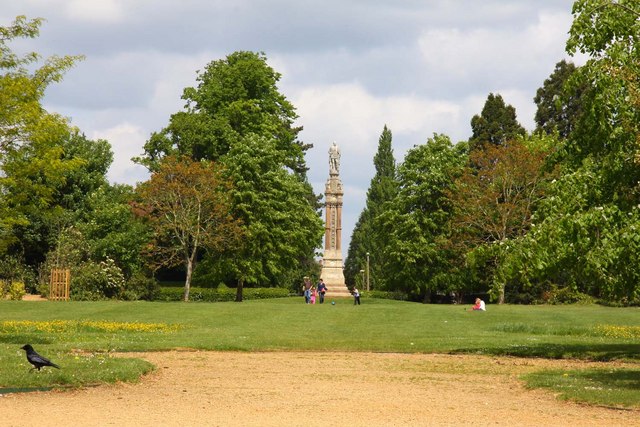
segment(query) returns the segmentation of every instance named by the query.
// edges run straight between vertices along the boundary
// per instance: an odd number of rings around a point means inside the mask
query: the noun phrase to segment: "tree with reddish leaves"
[[[231,215],[231,203],[229,197],[232,186],[229,180],[223,178],[220,168],[217,163],[204,161],[194,161],[188,158],[168,156],[161,163],[158,171],[153,174],[150,179],[139,187],[140,204],[137,212],[147,219],[154,231],[154,237],[147,247],[147,252],[154,268],[177,266],[183,264],[186,271],[184,301],[188,301],[192,275],[198,255],[200,251],[221,252],[237,246],[241,236],[240,222]]]
[[[488,144],[471,152],[469,162],[464,172],[456,181],[450,195],[455,207],[455,211],[452,221],[452,229],[458,234],[452,240],[465,247],[468,254],[481,253],[488,255],[480,257],[487,268],[494,268],[499,261],[499,251],[487,249],[500,247],[510,240],[523,236],[529,230],[532,215],[537,204],[544,196],[547,183],[552,179],[553,173],[545,169],[545,161],[548,151],[539,145],[530,145],[522,140],[514,140],[505,145]],[[497,290],[499,303],[504,301],[504,285]]]

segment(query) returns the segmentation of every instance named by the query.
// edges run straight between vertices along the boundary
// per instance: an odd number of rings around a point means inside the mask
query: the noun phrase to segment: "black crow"
[[[54,367],[60,370],[60,367],[46,358],[38,354],[29,343],[20,348],[26,351],[26,356],[28,361],[35,367],[31,369],[36,369],[39,371],[41,367],[48,366]]]

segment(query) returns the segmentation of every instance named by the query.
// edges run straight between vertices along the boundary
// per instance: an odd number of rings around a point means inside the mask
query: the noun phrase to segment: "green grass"
[[[248,351],[298,350],[462,353],[551,358],[575,358],[595,360],[624,360],[636,363],[640,358],[640,309],[592,306],[489,306],[487,312],[469,312],[469,306],[445,305],[426,305],[406,302],[366,299],[361,306],[353,306],[351,300],[336,300],[336,305],[304,305],[301,297],[224,303],[75,302],[40,302],[0,301],[0,366],[9,368],[0,370],[0,387],[42,387],[133,380],[151,369],[149,364],[136,359],[111,358],[106,355],[114,351],[150,351],[177,348]],[[40,352],[65,368],[24,374],[29,369],[20,346],[29,342]],[[640,401],[640,391],[635,388],[635,401]]]
[[[568,370],[547,370],[525,375],[523,378],[531,388],[547,388],[557,392],[559,398],[592,404],[619,407],[635,407],[639,406],[640,382],[640,370],[612,368],[610,369]]]

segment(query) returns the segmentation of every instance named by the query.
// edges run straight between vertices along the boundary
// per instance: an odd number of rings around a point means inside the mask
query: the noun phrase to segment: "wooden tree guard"
[[[58,301],[62,300],[67,301],[69,300],[70,280],[70,269],[52,269],[51,274],[50,286],[49,293],[49,299],[51,300]]]

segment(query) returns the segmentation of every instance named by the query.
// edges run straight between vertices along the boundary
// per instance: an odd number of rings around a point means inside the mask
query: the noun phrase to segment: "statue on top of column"
[[[330,174],[339,174],[340,158],[340,151],[338,147],[334,141],[329,150],[329,156]]]

